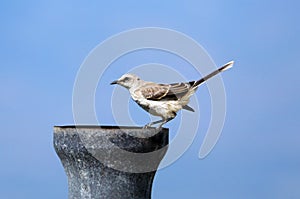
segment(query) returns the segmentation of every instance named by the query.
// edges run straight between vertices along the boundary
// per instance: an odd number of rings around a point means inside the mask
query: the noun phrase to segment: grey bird
[[[152,125],[159,124],[158,128],[160,129],[166,123],[175,118],[178,111],[182,109],[194,112],[193,108],[188,105],[190,97],[194,94],[198,87],[200,85],[207,80],[212,77],[232,67],[234,62],[232,61],[224,65],[218,69],[197,81],[192,81],[184,83],[162,84],[151,82],[145,81],[141,79],[137,76],[133,74],[125,74],[117,80],[112,82],[111,85],[116,84],[124,87],[129,90],[130,94],[132,98],[138,105],[151,114],[156,116],[160,116],[162,119],[157,121],[151,122],[145,125],[145,128],[151,127]]]

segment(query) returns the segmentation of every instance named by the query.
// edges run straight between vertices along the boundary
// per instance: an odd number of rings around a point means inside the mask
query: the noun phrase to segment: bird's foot
[[[155,129],[157,133],[161,131],[162,130],[162,126],[161,125],[155,128]]]
[[[163,125],[166,123],[165,122],[161,123],[158,127],[155,128],[160,131],[163,129]]]
[[[147,129],[151,127],[151,126],[150,122],[149,124],[146,124],[143,128],[143,129]]]

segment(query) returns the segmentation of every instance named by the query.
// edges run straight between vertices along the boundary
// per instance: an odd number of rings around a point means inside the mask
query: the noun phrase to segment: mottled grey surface
[[[60,127],[54,127],[54,147],[63,165],[68,177],[69,199],[146,199],[151,198],[151,190],[156,168],[157,168],[167,149],[168,140],[168,129],[163,129],[157,135],[154,128],[146,129],[130,127],[122,127],[122,130],[117,127],[83,126],[62,126]],[[140,173],[145,170],[150,172]],[[124,150],[125,153],[119,152]]]

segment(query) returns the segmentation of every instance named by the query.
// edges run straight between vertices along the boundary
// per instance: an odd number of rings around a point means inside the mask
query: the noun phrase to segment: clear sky
[[[236,61],[234,68],[223,75],[227,99],[227,111],[226,120],[221,137],[215,148],[205,159],[199,160],[197,155],[205,133],[205,126],[200,129],[192,145],[180,159],[170,166],[159,171],[156,176],[153,189],[153,198],[161,199],[170,198],[174,199],[185,198],[225,199],[254,198],[260,199],[273,198],[300,198],[300,105],[299,60],[300,50],[299,1],[294,0],[280,1],[275,0],[227,1],[112,1],[105,3],[98,1],[33,1],[11,1],[0,2],[0,55],[1,59],[0,76],[0,128],[0,199],[40,199],[67,198],[67,180],[61,164],[52,147],[52,127],[58,124],[73,124],[72,107],[72,96],[73,86],[77,72],[84,59],[93,48],[110,36],[129,29],[150,26],[169,28],[182,32],[194,39],[205,48],[218,66],[232,59]],[[160,61],[164,64],[172,65],[179,70],[180,59],[161,53],[152,56],[144,52],[144,56],[130,56],[114,64],[131,63],[140,64]],[[204,85],[197,94],[202,119],[207,122],[210,110],[208,90]],[[137,122],[141,125],[150,118],[132,103],[130,107],[134,119],[135,113],[144,119]],[[99,108],[98,113],[103,119],[103,124],[114,124],[114,120],[109,116]],[[175,119],[167,125],[173,138],[179,119]],[[120,75],[122,71],[112,71],[111,81]],[[191,79],[198,78],[198,74],[186,73],[186,78]],[[108,85],[104,93],[111,93],[113,88]]]

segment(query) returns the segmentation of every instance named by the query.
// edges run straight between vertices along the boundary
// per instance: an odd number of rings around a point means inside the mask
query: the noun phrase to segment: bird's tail
[[[232,67],[234,63],[234,61],[230,61],[232,62],[229,62],[213,72],[199,80],[195,82],[190,82],[190,84],[193,83],[191,86],[191,88],[188,93],[183,96],[180,100],[181,104],[182,104],[183,108],[189,110],[190,107],[186,107],[187,103],[188,104],[190,96],[194,94],[196,91],[199,85],[201,84],[210,78],[218,74],[219,73],[224,71]],[[191,111],[193,110],[192,108]]]
[[[196,88],[201,84],[207,80],[221,72],[222,72],[232,67],[234,63],[234,61],[231,61],[229,62],[213,72],[199,80],[194,83],[193,87]]]

